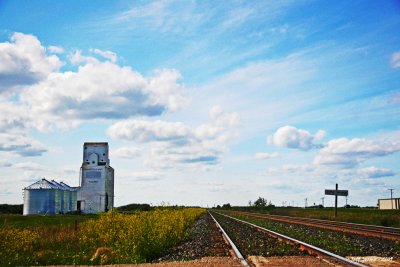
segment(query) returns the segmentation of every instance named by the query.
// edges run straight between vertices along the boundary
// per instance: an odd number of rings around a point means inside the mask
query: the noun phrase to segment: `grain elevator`
[[[80,171],[80,186],[78,190],[77,209],[83,213],[94,213],[107,211],[113,208],[114,204],[114,169],[110,166],[108,142],[86,142],[83,146],[83,162]]]

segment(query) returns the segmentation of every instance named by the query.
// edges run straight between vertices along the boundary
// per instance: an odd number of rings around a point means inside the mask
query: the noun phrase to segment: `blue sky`
[[[333,188],[337,182],[340,188],[349,190],[349,204],[376,205],[377,199],[390,197],[389,188],[395,188],[394,195],[398,196],[400,187],[400,3],[396,1],[234,1],[0,1],[0,203],[22,203],[22,189],[42,177],[60,180],[74,186],[78,185],[83,141],[108,141],[111,149],[111,165],[116,169],[115,192],[116,206],[131,203],[162,203],[210,206],[227,203],[245,205],[261,196],[277,205],[293,204],[302,206],[306,197],[309,204],[321,202],[325,188]],[[334,205],[329,195],[325,201],[325,205]]]

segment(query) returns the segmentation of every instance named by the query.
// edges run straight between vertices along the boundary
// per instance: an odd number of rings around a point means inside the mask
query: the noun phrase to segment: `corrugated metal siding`
[[[35,214],[59,214],[66,213],[72,211],[76,211],[76,190],[73,188],[65,184],[58,183],[55,181],[49,181],[45,179],[42,179],[29,186],[24,189],[24,202],[23,213],[24,215]],[[71,194],[73,195],[71,198]]]
[[[33,214],[56,214],[55,199],[55,191],[52,189],[24,189],[24,206],[23,213],[24,215]]]

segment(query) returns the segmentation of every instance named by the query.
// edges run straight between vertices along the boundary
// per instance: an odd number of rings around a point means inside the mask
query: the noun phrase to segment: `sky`
[[[0,203],[19,204],[23,203],[23,188],[44,177],[78,187],[84,142],[109,142],[111,166],[115,169],[115,206],[133,203],[213,206],[222,204],[245,205],[261,196],[276,205],[305,206],[323,202],[327,206],[334,206],[334,196],[324,196],[324,189],[334,189],[336,182],[342,190],[349,190],[348,205],[375,206],[379,198],[390,198],[390,189],[394,189],[393,198],[400,195],[400,1],[395,1],[231,1],[43,1],[1,0],[0,9]],[[338,205],[345,205],[346,198],[340,196]]]

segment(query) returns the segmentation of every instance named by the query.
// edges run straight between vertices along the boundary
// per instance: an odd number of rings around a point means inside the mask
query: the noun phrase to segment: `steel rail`
[[[300,245],[301,248],[309,252],[317,254],[317,255],[326,256],[330,257],[345,263],[353,266],[364,267],[368,267],[368,266],[361,263],[350,260],[346,258],[333,253],[314,246],[299,240],[289,237],[268,229],[259,226],[239,219],[229,216],[228,215],[216,212],[216,213],[226,217],[237,221],[251,226],[256,228],[271,235],[286,241]]]
[[[229,237],[222,227],[210,212],[208,211],[209,214],[216,224],[221,231],[224,236],[229,243],[229,244],[232,248],[236,256],[240,261],[243,266],[250,267],[250,266],[243,256],[239,250],[233,242]]]
[[[400,238],[400,228],[387,227],[371,225],[351,223],[334,221],[314,219],[310,218],[293,217],[289,216],[274,215],[258,213],[245,212],[239,211],[234,211],[234,213],[243,214],[253,217],[274,220],[284,222],[302,224],[318,227],[319,226],[325,226],[322,228],[331,228],[335,230],[339,230],[336,228],[340,228],[344,231],[345,229],[352,230],[351,232],[356,232],[360,234],[368,235],[370,233],[377,234],[373,236],[390,239],[399,240]]]

